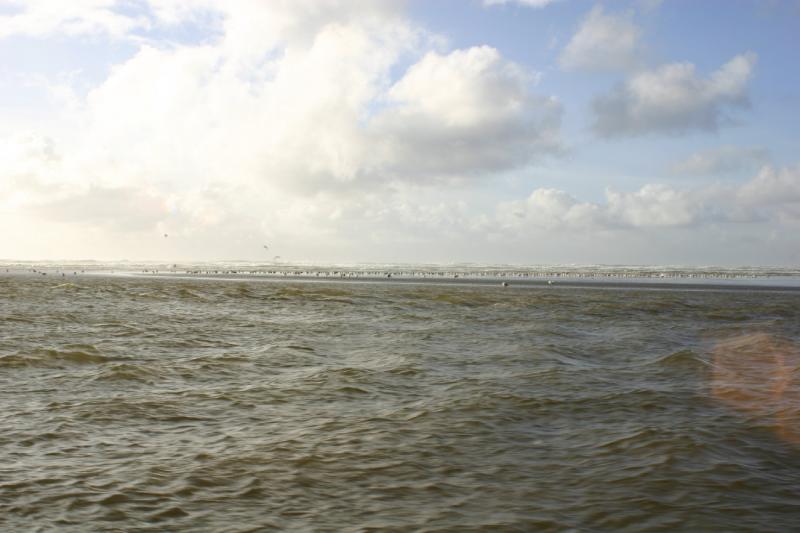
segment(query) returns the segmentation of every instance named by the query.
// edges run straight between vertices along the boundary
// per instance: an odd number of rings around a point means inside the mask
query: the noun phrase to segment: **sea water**
[[[698,269],[626,267],[347,266],[211,264],[4,263],[0,269],[0,531],[230,531],[791,531],[800,524],[800,299],[796,272],[778,269]]]

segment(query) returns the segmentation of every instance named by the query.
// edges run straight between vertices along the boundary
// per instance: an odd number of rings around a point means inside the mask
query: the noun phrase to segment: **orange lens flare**
[[[800,349],[789,341],[763,333],[754,333],[735,337],[717,344],[713,352],[713,365],[711,381],[711,391],[716,398],[739,411],[755,416],[774,429],[778,437],[800,446],[800,375]]]

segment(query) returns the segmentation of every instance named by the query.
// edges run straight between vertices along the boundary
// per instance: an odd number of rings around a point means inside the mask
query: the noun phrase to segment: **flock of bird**
[[[509,286],[509,280],[538,280],[552,286],[557,280],[582,279],[681,279],[690,278],[741,279],[754,277],[751,273],[739,272],[687,272],[679,270],[657,271],[652,269],[624,268],[609,270],[562,270],[558,269],[517,271],[508,269],[464,270],[446,270],[433,267],[429,269],[410,269],[396,268],[391,270],[362,268],[350,269],[318,267],[310,269],[288,264],[281,264],[279,269],[274,266],[282,256],[274,255],[272,266],[259,268],[179,268],[178,264],[173,264],[171,268],[145,268],[140,273],[147,274],[205,276],[258,276],[290,278],[386,279],[413,280],[413,279],[490,280],[500,281],[503,287]],[[65,277],[70,273],[59,267],[49,271],[53,275]],[[30,268],[30,272],[47,277],[48,272],[40,268]],[[79,270],[73,270],[70,275],[77,276]],[[269,245],[263,244],[263,249],[269,252]],[[164,238],[169,238],[169,233],[163,233]],[[81,268],[80,273],[84,274],[85,270]]]

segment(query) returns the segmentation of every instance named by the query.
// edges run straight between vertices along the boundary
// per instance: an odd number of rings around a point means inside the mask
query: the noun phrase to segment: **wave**
[[[147,383],[152,383],[160,376],[156,371],[143,365],[126,363],[119,363],[117,364],[109,365],[94,377],[93,381],[107,382],[122,381],[131,381]]]
[[[0,357],[0,367],[12,368],[17,367],[57,367],[65,365],[97,365],[107,363],[113,359],[101,353],[93,345],[68,345],[63,349],[47,349],[41,348],[28,351],[20,351],[16,353]]]
[[[658,366],[669,367],[685,367],[708,366],[708,362],[700,358],[697,353],[689,349],[685,349],[669,353],[655,359],[650,363]]]

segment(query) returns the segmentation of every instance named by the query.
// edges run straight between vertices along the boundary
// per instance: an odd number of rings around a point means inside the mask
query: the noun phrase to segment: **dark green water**
[[[179,279],[90,275],[66,277],[0,273],[0,530],[18,531],[792,531],[800,525],[800,377],[796,347],[800,339],[800,293],[762,290],[661,289],[460,284]],[[781,369],[765,368],[779,350]]]

